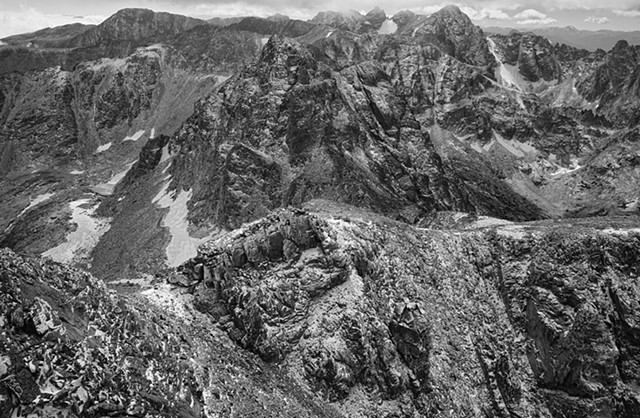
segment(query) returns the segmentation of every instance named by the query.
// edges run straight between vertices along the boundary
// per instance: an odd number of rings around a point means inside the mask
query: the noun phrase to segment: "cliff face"
[[[487,168],[480,166],[478,176],[485,175],[485,180],[506,198],[500,202],[481,198],[471,186],[476,180],[469,177],[465,183],[451,173],[434,147],[429,131],[422,128],[404,97],[397,95],[392,80],[379,65],[369,62],[352,66],[337,73],[316,60],[303,45],[274,35],[265,46],[256,64],[233,78],[217,93],[198,103],[194,114],[171,142],[179,147],[171,171],[178,188],[193,188],[193,221],[209,220],[222,225],[234,227],[282,205],[298,205],[311,199],[320,197],[371,208],[416,222],[434,210],[458,209],[467,211],[496,212],[518,219],[537,217],[536,208],[514,193]]]
[[[604,59],[604,63],[578,86],[587,100],[598,102],[598,106],[605,112],[615,124],[623,126],[636,126],[640,121],[638,117],[638,99],[640,95],[637,70],[640,63],[640,52],[638,47],[629,45],[626,41],[619,41]]]
[[[516,66],[524,78],[529,81],[535,82],[541,80],[548,81],[562,79],[562,74],[560,68],[559,60],[550,41],[544,37],[529,33],[512,32],[510,35],[493,35],[492,39],[497,40],[502,48],[505,63]]]

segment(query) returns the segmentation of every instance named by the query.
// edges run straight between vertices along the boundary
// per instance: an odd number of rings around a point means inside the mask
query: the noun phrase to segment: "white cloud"
[[[509,15],[501,10],[497,9],[491,9],[485,8],[478,10],[471,7],[465,6],[461,6],[460,8],[462,12],[466,14],[473,20],[483,20],[487,19],[496,20],[503,20],[510,19]]]
[[[632,17],[630,18],[640,17],[640,11],[636,10],[623,10],[615,9],[617,10],[613,10],[613,13],[619,16],[626,17]]]
[[[548,16],[540,11],[532,9],[525,9],[514,16],[515,19],[520,19],[515,23],[522,25],[544,25],[551,24],[557,22],[557,20]]]
[[[589,23],[593,23],[601,25],[601,24],[605,24],[609,22],[609,18],[605,17],[602,17],[590,16],[591,17],[587,17],[584,21]]]
[[[544,19],[535,19],[521,20],[516,22],[517,24],[522,25],[547,25],[558,22],[556,21],[558,20],[551,18],[548,18]]]
[[[541,20],[546,19],[547,15],[543,13],[533,9],[527,9],[517,13],[513,18],[520,19]]]
[[[623,10],[626,9],[631,9],[638,6],[638,0],[612,0],[605,4],[600,0],[539,0],[534,3],[531,1],[524,2],[530,4],[535,4],[537,8],[547,11],[564,10],[600,10],[605,9],[610,10],[615,8]]]
[[[442,3],[438,4],[430,5],[410,9],[417,13],[428,15],[432,14],[451,4],[457,5],[463,13],[465,13],[471,19],[476,21],[488,19],[495,20],[503,20],[510,19],[510,16],[498,7],[487,7],[479,9],[462,3]]]
[[[443,2],[442,4],[430,5],[412,9],[414,11],[417,13],[428,15],[432,14],[440,10],[447,5]]]

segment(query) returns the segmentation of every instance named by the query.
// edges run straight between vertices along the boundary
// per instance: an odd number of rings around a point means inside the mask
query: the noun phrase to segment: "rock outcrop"
[[[349,416],[473,416],[478,413],[493,416],[571,417],[596,416],[634,417],[640,405],[634,374],[638,343],[633,336],[633,307],[638,296],[634,283],[640,240],[631,220],[620,219],[609,225],[605,220],[595,229],[591,223],[521,225],[509,224],[479,229],[473,225],[492,224],[487,218],[467,225],[465,231],[439,231],[413,228],[363,211],[326,202],[310,202],[310,211],[277,211],[265,218],[202,246],[200,255],[182,267],[185,286],[195,286],[195,307],[213,318],[239,345],[284,368],[298,382],[316,389]]]
[[[137,295],[115,295],[100,281],[85,273],[51,261],[23,257],[4,249],[0,251],[0,322],[2,329],[0,344],[0,417],[101,416],[179,416],[183,417],[228,416],[339,417],[338,413],[325,403],[293,383],[277,369],[250,354],[239,352],[231,341],[204,316],[184,305],[189,296],[171,294],[164,285],[158,284]]]
[[[610,120],[618,126],[636,126],[640,121],[638,114],[638,101],[640,97],[638,68],[640,64],[640,48],[630,45],[625,41],[619,41],[607,55],[603,62],[591,76],[584,79],[578,87],[588,101],[598,101],[598,108]]]

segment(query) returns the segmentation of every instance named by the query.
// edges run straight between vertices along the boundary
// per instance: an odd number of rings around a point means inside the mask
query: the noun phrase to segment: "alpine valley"
[[[610,51],[577,49],[532,32],[485,33],[453,5],[427,16],[404,11],[388,17],[383,10],[320,13],[308,22],[281,16],[205,20],[141,9],[123,9],[97,26],[74,24],[4,38],[0,47],[0,417],[332,417],[638,418],[640,407],[640,47],[620,39]]]

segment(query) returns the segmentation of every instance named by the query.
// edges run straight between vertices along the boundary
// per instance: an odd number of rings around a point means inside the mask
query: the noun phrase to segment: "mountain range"
[[[555,43],[563,44],[577,48],[592,51],[599,49],[607,51],[611,49],[619,40],[625,40],[629,43],[635,45],[640,44],[640,31],[626,31],[604,30],[591,31],[589,30],[580,30],[572,26],[564,27],[548,27],[532,28],[527,31],[531,32],[546,38]],[[483,27],[484,32],[506,35],[517,29],[499,27]]]
[[[579,48],[586,35],[560,37],[561,30],[546,33],[482,30],[454,5],[427,16],[405,11],[389,16],[379,7],[367,12],[322,12],[307,22],[282,16],[203,20],[142,9],[123,9],[98,25],[69,25],[5,38],[0,45],[0,196],[0,312],[0,416],[85,416],[506,417],[637,417],[640,413],[638,287],[640,168],[640,46],[621,39],[608,48]]]

